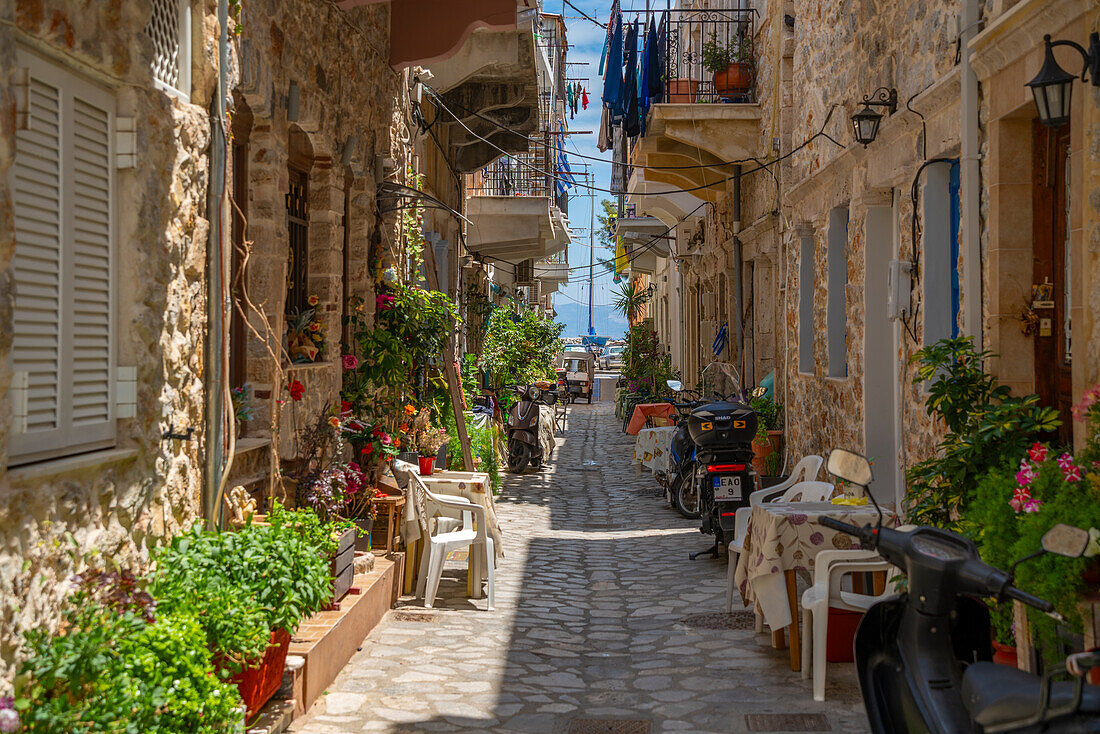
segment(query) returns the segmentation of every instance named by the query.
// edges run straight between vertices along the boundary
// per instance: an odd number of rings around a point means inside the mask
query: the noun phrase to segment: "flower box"
[[[358,533],[355,528],[349,528],[340,536],[337,548],[330,558],[330,567],[333,578],[333,591],[330,604],[335,604],[340,601],[352,586],[354,571],[354,558],[356,539]]]

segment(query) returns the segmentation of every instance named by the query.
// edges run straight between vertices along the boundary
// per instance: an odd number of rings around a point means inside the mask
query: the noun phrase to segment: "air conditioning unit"
[[[517,285],[516,288],[518,298],[527,304],[534,305],[538,303],[540,296],[540,281],[535,281],[531,283],[523,285]]]

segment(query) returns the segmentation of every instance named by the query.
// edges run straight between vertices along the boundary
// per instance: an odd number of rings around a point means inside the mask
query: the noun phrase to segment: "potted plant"
[[[697,98],[700,81],[696,79],[674,78],[668,79],[668,103],[693,103]]]
[[[782,427],[782,405],[767,395],[765,388],[759,387],[753,391],[749,400],[750,407],[756,412],[758,420],[757,432],[752,443],[754,455],[753,464],[755,470],[762,475],[769,475],[768,466],[772,456],[781,457]]]
[[[704,43],[702,51],[702,67],[713,74],[712,80],[717,94],[724,96],[744,95],[748,93],[752,84],[752,51],[751,42],[747,37],[739,35],[732,38],[728,44],[724,44],[719,41],[716,33],[712,33],[709,40]]]
[[[238,532],[205,532],[197,528],[174,537],[171,542],[153,553],[155,567],[150,576],[149,591],[158,600],[158,613],[187,613],[193,615],[201,627],[217,666],[231,675],[251,717],[271,697],[280,684],[291,633],[307,617],[327,605],[332,591],[328,565],[315,547],[290,526],[248,524]]]
[[[435,461],[441,448],[448,442],[447,430],[433,427],[430,423],[430,410],[422,409],[413,422],[412,428],[416,449],[418,453],[419,471],[422,476],[428,476],[432,474]]]
[[[125,730],[169,734],[216,734],[243,731],[240,698],[233,686],[219,679],[199,619],[192,609],[160,609],[151,595],[142,589],[143,580],[126,570],[87,570],[72,579],[74,590],[65,603],[56,633],[40,628],[26,631],[23,661],[17,678],[14,700],[0,697],[0,731],[32,734]]]
[[[339,601],[351,587],[354,571],[354,552],[358,528],[353,521],[341,519],[324,520],[310,509],[286,510],[276,499],[265,521],[276,527],[287,527],[298,533],[306,543],[316,548],[329,567],[332,580],[330,604]],[[350,478],[346,483],[345,493],[353,496],[358,489],[353,487]],[[354,473],[349,464],[348,474]]]
[[[237,437],[243,436],[245,432],[245,423],[254,419],[255,415],[255,407],[253,387],[250,383],[247,382],[231,390],[231,400],[233,409]]]

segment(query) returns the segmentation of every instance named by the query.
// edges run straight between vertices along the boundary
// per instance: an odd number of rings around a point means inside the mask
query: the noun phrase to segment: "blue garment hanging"
[[[622,103],[623,121],[623,132],[629,137],[635,137],[639,134],[638,111],[638,79],[637,47],[638,27],[636,20],[628,32],[625,43],[626,63],[624,75],[625,93]]]
[[[620,15],[620,7],[619,0],[613,0],[610,11],[605,38],[603,46],[599,68],[599,74],[604,76],[605,68],[605,63],[613,36],[613,30]]]
[[[621,15],[616,19],[615,28],[610,44],[607,60],[607,66],[602,97],[603,104],[608,105],[612,122],[616,122],[622,115],[623,82],[622,71],[622,60],[623,38],[622,20]]]

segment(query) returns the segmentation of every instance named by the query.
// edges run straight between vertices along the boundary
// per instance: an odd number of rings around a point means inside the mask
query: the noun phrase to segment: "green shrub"
[[[322,557],[331,556],[337,549],[339,539],[344,532],[357,527],[352,521],[339,519],[324,521],[312,510],[303,508],[291,510],[284,508],[276,499],[266,521],[276,528],[286,527],[295,531],[309,545],[315,548]]]
[[[85,584],[72,597],[63,615],[60,634],[51,635],[43,630],[32,630],[24,636],[29,656],[20,669],[17,704],[24,733],[35,734],[217,734],[242,730],[241,700],[235,688],[218,680],[202,624],[189,614],[152,613],[150,605],[108,603]]]
[[[161,609],[171,613],[189,613],[200,620],[211,648],[234,668],[261,656],[267,646],[271,630],[285,629],[292,632],[304,618],[317,611],[327,602],[331,592],[330,568],[315,548],[290,526],[259,526],[249,525],[237,532],[206,532],[196,529],[177,537],[155,553],[156,569],[151,578],[150,589]]]

